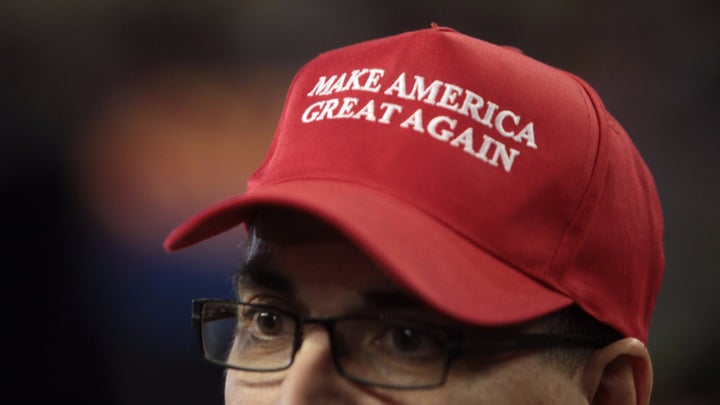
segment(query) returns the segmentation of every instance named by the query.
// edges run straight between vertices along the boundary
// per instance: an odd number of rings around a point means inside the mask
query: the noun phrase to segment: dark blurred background
[[[190,299],[203,296],[230,296],[230,275],[239,262],[239,230],[170,256],[160,246],[167,232],[184,218],[209,203],[239,191],[268,146],[288,86],[296,70],[321,51],[372,38],[427,27],[432,21],[493,42],[518,47],[530,56],[580,75],[597,89],[609,109],[629,132],[655,175],[666,216],[667,271],[651,330],[650,348],[655,368],[654,405],[720,404],[720,357],[716,345],[720,340],[718,214],[720,210],[719,157],[720,3],[714,1],[446,0],[442,1],[226,0],[98,0],[12,1],[0,3],[0,104],[4,247],[7,254],[4,336],[10,388],[20,391],[20,404],[221,404],[221,371],[202,361],[190,327]]]

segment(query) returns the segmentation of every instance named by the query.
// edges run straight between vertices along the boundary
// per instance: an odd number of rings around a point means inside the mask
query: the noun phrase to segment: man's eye
[[[243,364],[253,368],[259,366],[270,359],[270,363],[277,361],[284,364],[291,354],[295,331],[295,323],[293,317],[280,311],[269,308],[245,306],[238,316],[233,338],[231,355],[238,364]]]
[[[288,316],[278,311],[274,311],[270,309],[250,308],[246,308],[240,315],[238,321],[238,335],[247,335],[257,338],[264,339],[273,338],[293,333],[293,322]]]
[[[260,332],[265,335],[276,335],[280,334],[283,328],[283,319],[281,315],[266,311],[254,313],[253,320],[253,324],[256,329]]]
[[[390,338],[394,348],[400,351],[416,351],[423,345],[423,338],[420,333],[412,329],[406,328],[398,328],[391,331]]]
[[[393,356],[399,356],[421,360],[433,358],[439,356],[444,356],[444,346],[442,340],[430,333],[421,330],[408,327],[389,327],[372,342],[375,348],[386,355]]]

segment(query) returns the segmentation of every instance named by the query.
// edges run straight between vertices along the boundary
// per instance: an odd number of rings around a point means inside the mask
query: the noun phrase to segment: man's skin
[[[463,358],[453,362],[446,383],[438,388],[415,390],[380,389],[356,384],[339,375],[333,365],[327,331],[320,325],[307,325],[304,330],[304,339],[291,367],[281,372],[263,373],[228,370],[225,385],[225,396],[227,404],[399,404],[497,404],[648,404],[652,382],[652,370],[648,353],[644,345],[636,339],[626,338],[596,351],[586,363],[573,372],[550,360],[546,352],[526,351],[487,358]],[[248,265],[272,274],[273,283],[257,284],[239,276],[238,295],[241,301],[277,305],[309,317],[335,317],[360,312],[395,313],[427,319],[435,323],[459,324],[453,320],[428,308],[417,298],[408,300],[409,293],[351,243],[324,224],[306,215],[283,210],[271,210],[271,215],[258,215],[251,231],[248,249]],[[387,300],[379,302],[370,297],[396,295],[398,306]],[[533,322],[522,327],[532,332]],[[407,301],[416,301],[410,307]]]

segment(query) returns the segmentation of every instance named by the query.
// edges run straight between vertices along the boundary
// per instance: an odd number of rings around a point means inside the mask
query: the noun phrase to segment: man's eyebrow
[[[295,288],[292,282],[281,275],[271,267],[265,265],[256,261],[250,260],[238,269],[235,276],[235,289],[258,289],[262,288],[271,290],[288,295],[294,294]]]

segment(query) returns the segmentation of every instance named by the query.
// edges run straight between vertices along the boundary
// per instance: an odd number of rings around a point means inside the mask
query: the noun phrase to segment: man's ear
[[[642,342],[634,338],[624,338],[598,350],[592,355],[580,374],[581,382],[590,404],[597,405],[645,405],[649,404],[652,387],[653,376],[651,362],[648,350]]]

